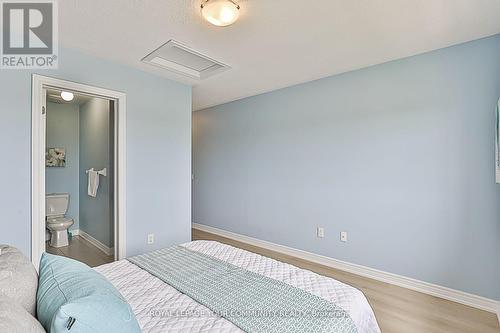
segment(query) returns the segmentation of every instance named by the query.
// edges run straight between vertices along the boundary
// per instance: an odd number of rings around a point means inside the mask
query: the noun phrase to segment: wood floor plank
[[[411,290],[342,271],[287,255],[223,237],[196,229],[192,229],[192,240],[213,240],[240,248],[288,263],[292,265],[313,271],[324,276],[328,276],[357,288],[364,293],[373,309],[382,332],[387,333],[500,333],[500,326],[496,314],[491,313],[453,302]]]

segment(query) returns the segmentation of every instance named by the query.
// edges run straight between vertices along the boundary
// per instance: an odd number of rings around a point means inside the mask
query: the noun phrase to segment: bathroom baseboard
[[[107,255],[110,256],[114,254],[114,249],[113,247],[111,248],[102,243],[87,233],[80,229],[79,231],[78,229],[78,235],[84,239],[89,242]]]

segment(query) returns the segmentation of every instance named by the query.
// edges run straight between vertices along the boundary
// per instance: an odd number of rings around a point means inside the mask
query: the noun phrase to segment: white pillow
[[[31,315],[18,303],[6,296],[0,294],[0,332],[18,332],[41,333],[45,333],[45,331],[41,324]]]
[[[38,285],[38,276],[36,271],[30,260],[23,255],[19,250],[11,246],[0,244],[0,296],[3,295],[8,297],[19,303],[23,307],[32,315],[36,317],[36,297]]]

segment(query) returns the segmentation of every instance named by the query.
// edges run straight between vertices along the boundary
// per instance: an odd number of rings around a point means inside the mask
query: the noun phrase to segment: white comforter
[[[143,332],[242,332],[239,328],[224,318],[213,316],[210,310],[175,289],[149,273],[126,260],[114,262],[94,268],[106,277],[121,293],[131,306],[134,312]],[[359,290],[333,279],[319,275],[315,273],[250,252],[213,241],[193,241],[182,245],[191,250],[206,254],[250,271],[278,280],[316,295],[337,304],[350,315],[357,327],[359,333],[381,333],[373,312],[365,297]]]

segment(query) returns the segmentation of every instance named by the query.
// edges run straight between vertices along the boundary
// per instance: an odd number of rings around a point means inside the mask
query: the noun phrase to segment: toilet
[[[74,219],[65,216],[69,205],[69,193],[55,193],[46,195],[46,227],[50,232],[51,236],[50,241],[50,246],[57,248],[67,246],[69,246],[67,229],[74,224]]]

